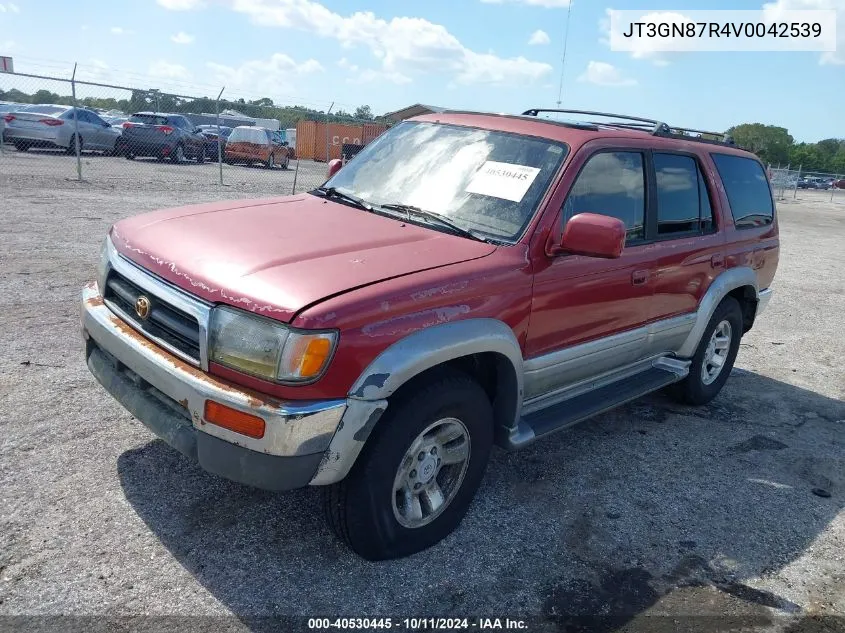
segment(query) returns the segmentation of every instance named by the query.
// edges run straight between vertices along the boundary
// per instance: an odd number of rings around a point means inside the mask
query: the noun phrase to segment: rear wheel
[[[171,160],[175,163],[183,163],[185,159],[185,155],[183,146],[179,143],[174,149],[171,154]]]
[[[697,350],[691,361],[690,372],[686,378],[670,388],[669,393],[676,399],[686,404],[701,405],[708,403],[717,396],[731,373],[738,351],[742,334],[743,321],[742,312],[738,302],[732,297],[726,297],[717,307],[703,334]]]
[[[368,441],[351,472],[344,480],[324,490],[324,506],[328,522],[334,533],[359,555],[371,560],[396,558],[416,553],[437,543],[453,531],[464,517],[483,477],[493,440],[493,417],[490,403],[484,390],[468,376],[455,370],[443,370],[391,403]]]
[[[271,153],[268,157],[266,161],[264,166],[268,169],[272,169],[274,167],[275,163],[275,159],[274,154]]]
[[[77,136],[75,134],[71,136],[67,150],[66,150],[68,154],[76,154],[76,148],[77,142],[76,140]],[[80,155],[84,147],[83,139],[80,135],[78,138],[79,151]]]

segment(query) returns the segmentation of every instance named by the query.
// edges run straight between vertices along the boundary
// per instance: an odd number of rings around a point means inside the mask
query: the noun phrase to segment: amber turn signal
[[[266,424],[262,418],[236,410],[211,400],[205,400],[204,417],[207,422],[253,438],[259,439],[264,436]]]

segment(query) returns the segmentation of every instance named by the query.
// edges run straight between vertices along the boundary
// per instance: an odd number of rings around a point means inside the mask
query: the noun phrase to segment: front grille
[[[175,308],[159,298],[155,294],[144,291],[113,269],[107,278],[104,299],[151,339],[163,343],[199,364],[200,360],[200,343],[199,325],[195,317],[189,315]],[[142,295],[150,301],[150,310],[147,318],[143,319],[138,316],[135,307],[137,299]]]

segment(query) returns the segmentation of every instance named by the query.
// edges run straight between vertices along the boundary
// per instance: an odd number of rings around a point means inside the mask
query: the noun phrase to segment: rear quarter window
[[[711,154],[727,195],[733,220],[737,228],[747,228],[767,225],[772,223],[774,214],[774,204],[771,190],[763,166],[756,160],[739,156],[724,154]]]

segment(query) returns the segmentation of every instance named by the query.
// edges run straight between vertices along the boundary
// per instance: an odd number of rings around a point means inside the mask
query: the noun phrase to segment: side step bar
[[[522,448],[536,439],[567,428],[683,379],[688,375],[690,362],[671,359],[660,359],[649,368],[633,376],[619,380],[523,416],[516,429],[510,433],[506,439],[506,447],[512,450]]]

